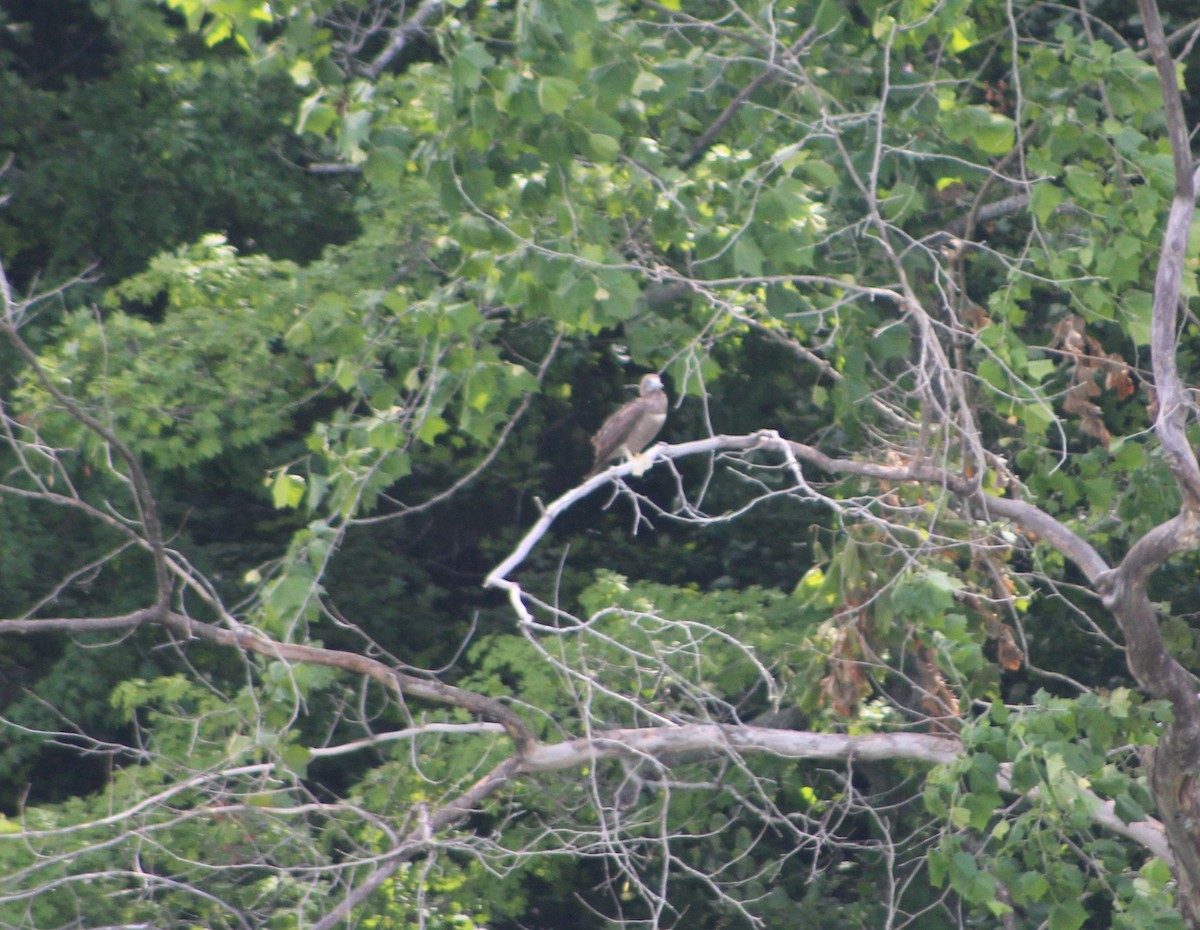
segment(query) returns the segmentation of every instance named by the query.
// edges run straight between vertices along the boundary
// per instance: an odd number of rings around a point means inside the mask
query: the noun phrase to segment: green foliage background
[[[1153,812],[1140,757],[1170,710],[1133,692],[1112,624],[1080,588],[1078,573],[1045,544],[949,508],[937,489],[811,476],[831,506],[790,494],[780,471],[692,458],[637,483],[650,526],[598,497],[572,509],[520,569],[524,588],[596,622],[574,640],[538,642],[481,583],[550,500],[577,484],[590,462],[587,439],[641,371],[664,371],[674,399],[666,440],[771,428],[832,455],[884,461],[928,438],[897,428],[879,396],[905,415],[920,413],[918,339],[891,294],[900,275],[937,312],[956,365],[968,371],[982,440],[1005,461],[981,478],[994,494],[1027,494],[1113,559],[1178,507],[1173,483],[1151,439],[1145,372],[1153,267],[1172,184],[1155,73],[1137,51],[1140,26],[1123,4],[1087,5],[1104,30],[1055,4],[975,2],[630,3],[614,0],[452,3],[379,73],[347,58],[337,23],[369,3],[78,0],[54,23],[35,2],[2,6],[0,152],[11,152],[0,252],[18,289],[96,268],[84,285],[47,299],[24,330],[52,381],[125,440],[151,474],[171,542],[244,622],[282,641],[366,649],[514,704],[550,742],[591,727],[722,721],[837,732],[910,731],[950,715],[969,752],[955,765],[865,764],[852,771],[779,759],[682,759],[668,772],[638,772],[625,875],[592,848],[566,855],[546,823],[601,829],[594,803],[632,783],[622,765],[523,780],[461,828],[461,850],[409,864],[357,916],[363,927],[431,926],[600,927],[619,921],[721,927],[871,927],[904,913],[914,926],[1181,927],[1166,865],[1088,819],[1102,798],[1128,823]],[[307,926],[345,889],[331,864],[385,853],[390,825],[466,786],[508,749],[494,734],[390,744],[343,756],[316,750],[427,720],[467,724],[465,712],[405,704],[345,674],[234,655],[143,628],[128,636],[6,638],[0,658],[0,835],[35,830],[37,844],[0,843],[2,925]],[[8,494],[0,499],[1,615],[98,616],[135,610],[154,596],[147,555],[76,513]],[[4,348],[0,386],[6,409],[64,453],[28,463],[25,481],[69,482],[100,510],[126,492],[109,450]],[[1187,555],[1164,572],[1156,594],[1175,655],[1196,669],[1196,558]],[[130,806],[146,883],[113,873],[105,826],[67,830]],[[701,486],[706,513],[747,512],[713,523],[665,516]],[[20,889],[95,870],[96,881],[26,903]],[[1028,208],[980,220],[977,208],[1012,190],[1029,193]],[[1073,320],[1108,368],[1090,368],[1068,348]],[[943,239],[969,217],[977,247],[954,255]],[[934,440],[938,461],[967,468],[970,449]],[[1190,318],[1181,334],[1181,369],[1191,370],[1198,332]],[[677,877],[658,901],[642,889],[669,867]],[[1163,4],[1169,30],[1191,16],[1186,4]],[[710,140],[704,134],[748,87],[754,88]],[[219,619],[183,592],[179,602],[202,620]],[[175,818],[140,802],[167,792]],[[837,810],[838,842],[814,840]],[[921,689],[956,707],[931,714]],[[568,671],[588,673],[586,703]],[[1071,406],[1079,383],[1095,409]]]

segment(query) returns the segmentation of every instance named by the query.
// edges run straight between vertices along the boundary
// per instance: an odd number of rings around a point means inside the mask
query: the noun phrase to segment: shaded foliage
[[[111,619],[118,633],[37,638],[3,656],[4,773],[0,850],[0,923],[50,927],[89,922],[325,927],[345,908],[373,926],[667,926],[850,926],[1175,927],[1190,918],[1188,872],[1149,815],[1170,810],[1149,760],[1191,708],[1152,680],[1121,645],[1131,621],[1102,577],[1180,512],[1181,487],[1164,456],[1153,365],[1154,269],[1175,184],[1159,79],[1139,49],[1144,24],[1128,10],[982,2],[653,4],[561,0],[505,5],[170,0],[166,5],[97,1],[77,9],[103,31],[78,64],[52,54],[76,34],[9,3],[0,147],[15,151],[0,247],[16,284],[101,261],[95,306],[7,299],[0,608],[11,631],[30,621]],[[589,437],[643,371],[662,371],[673,399],[665,441],[731,436],[583,499]],[[1183,543],[1148,585],[1169,659],[1197,668],[1190,610],[1196,555]],[[802,753],[780,738],[893,738],[908,754]],[[63,777],[60,743],[104,760],[84,785]],[[1190,371],[1198,330],[1190,317],[1175,332],[1173,364]],[[496,570],[544,514],[555,521],[504,574]],[[62,885],[74,890],[23,910],[26,889]],[[110,840],[110,810],[129,830]]]

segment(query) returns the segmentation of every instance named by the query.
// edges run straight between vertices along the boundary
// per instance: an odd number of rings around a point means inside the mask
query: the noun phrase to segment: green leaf
[[[910,350],[911,342],[911,334],[908,328],[901,324],[895,324],[879,330],[871,341],[870,346],[872,356],[879,362],[884,362],[906,356]]]
[[[735,271],[741,275],[758,276],[762,275],[765,256],[754,241],[746,233],[738,237],[733,244],[732,255]]]
[[[1005,155],[1013,148],[1015,141],[1015,124],[1011,118],[1002,114],[989,111],[986,118],[977,125],[973,139],[974,143],[982,152],[992,155]]]
[[[596,161],[605,163],[614,161],[620,153],[620,142],[611,136],[597,133],[588,133],[588,148],[590,156]]]
[[[1152,324],[1153,297],[1150,292],[1131,288],[1124,293],[1122,302],[1123,312],[1122,317],[1125,330],[1137,345],[1146,346],[1150,344]]]
[[[1034,402],[1020,406],[1020,420],[1026,431],[1032,435],[1043,435],[1047,429],[1056,419],[1054,412],[1047,404]]]
[[[306,777],[308,763],[311,757],[311,751],[306,747],[295,743],[291,743],[284,747],[281,757],[284,765],[290,772],[301,778]]]
[[[1123,822],[1127,823],[1144,820],[1148,813],[1127,793],[1123,792],[1114,797],[1114,811]]]
[[[654,93],[661,89],[664,85],[664,81],[659,77],[651,72],[643,71],[639,71],[633,82],[632,89],[632,95],[639,98],[646,94]]]
[[[544,77],[538,82],[537,95],[539,103],[545,112],[557,115],[563,115],[578,91],[578,86],[571,80],[560,77]]]
[[[300,107],[295,129],[297,133],[309,132],[319,136],[326,134],[336,121],[338,117],[336,109],[324,103],[324,90],[320,90],[303,101]]]
[[[1034,185],[1031,197],[1031,209],[1040,224],[1044,224],[1065,199],[1065,195],[1061,188],[1049,181],[1043,181]]]
[[[947,46],[952,53],[959,54],[974,45],[978,40],[976,34],[975,25],[972,21],[966,20],[955,26],[951,33]]]
[[[1026,363],[1025,370],[1027,378],[1035,383],[1040,383],[1059,369],[1059,365],[1056,361],[1049,359],[1041,359],[1039,360],[1031,360]]]
[[[297,59],[288,71],[295,84],[299,87],[306,87],[314,80],[314,68],[312,62],[302,59]]]
[[[1106,200],[1103,186],[1092,173],[1074,166],[1068,166],[1066,170],[1065,181],[1067,187],[1074,197],[1086,207],[1091,208],[1098,202],[1102,202]]]
[[[1050,886],[1045,876],[1038,872],[1024,872],[1012,888],[1014,893],[1020,903],[1037,902],[1049,891]]]
[[[406,177],[408,161],[404,154],[392,148],[374,148],[364,166],[364,175],[369,183],[377,186],[398,187]]]
[[[461,47],[451,62],[451,74],[455,84],[460,88],[470,91],[474,91],[478,89],[482,81],[482,76],[486,68],[493,64],[493,60],[483,45],[477,42],[471,42]]]
[[[449,426],[443,418],[436,416],[428,416],[422,423],[417,437],[424,443],[431,445],[435,442],[438,437],[448,431]]]
[[[1166,887],[1169,882],[1173,881],[1174,877],[1169,866],[1162,860],[1158,858],[1151,858],[1139,871],[1140,875],[1148,881],[1155,890],[1160,890]]]
[[[297,507],[304,498],[305,490],[305,481],[303,477],[291,474],[286,471],[281,471],[276,477],[271,487],[273,504],[276,509],[293,508]]]
[[[1078,901],[1068,901],[1055,904],[1050,910],[1048,924],[1048,930],[1079,930],[1087,920],[1087,912]]]
[[[963,106],[952,103],[942,103],[946,113],[945,123],[947,134],[952,138],[972,146],[984,154],[996,156],[1007,154],[1015,143],[1015,124],[1011,118],[986,107],[974,105]]]

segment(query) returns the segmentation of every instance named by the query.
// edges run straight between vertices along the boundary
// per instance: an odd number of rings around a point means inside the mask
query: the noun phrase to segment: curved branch
[[[79,634],[119,631],[128,631],[145,624],[159,622],[162,611],[154,606],[125,614],[112,616],[81,618],[11,619],[0,620],[0,634],[35,634],[61,632]]]
[[[1177,310],[1180,298],[1181,280],[1195,207],[1196,191],[1200,173],[1195,166],[1173,60],[1168,47],[1155,0],[1138,0],[1147,43],[1156,68],[1162,93],[1167,132],[1174,163],[1175,187],[1157,270],[1152,310],[1151,349],[1159,412],[1155,428],[1177,481],[1187,509],[1200,510],[1200,466],[1185,433],[1188,405],[1177,368]]]
[[[1196,548],[1200,543],[1200,514],[1186,508],[1182,513],[1153,528],[1133,544],[1118,567],[1119,574],[1110,583],[1111,593],[1102,591],[1107,600],[1117,600],[1116,589],[1118,585],[1144,588],[1153,572],[1163,565],[1173,555]]]
[[[156,606],[122,615],[92,618],[59,618],[0,620],[0,633],[89,632],[128,630],[149,623],[161,625],[184,639],[198,639],[276,659],[326,666],[369,678],[400,694],[458,707],[501,724],[522,755],[535,743],[534,737],[524,721],[502,702],[465,689],[398,671],[378,660],[354,652],[298,644],[277,642],[258,632],[243,626],[233,629],[219,627]]]
[[[404,863],[432,845],[435,834],[467,817],[487,798],[522,774],[554,771],[591,765],[602,759],[625,757],[663,757],[734,752],[767,753],[785,758],[870,761],[903,759],[934,765],[951,763],[962,756],[964,748],[957,738],[916,733],[871,733],[854,735],[783,730],[743,725],[696,724],[683,726],[600,731],[591,737],[537,747],[522,760],[515,757],[502,762],[454,800],[420,817],[420,822],[397,843],[384,864],[315,925],[312,930],[329,930],[365,901]],[[1126,823],[1116,816],[1113,803],[1098,798],[1091,818],[1099,825],[1130,839],[1171,865],[1175,863],[1161,824],[1153,818]],[[998,779],[1001,791],[1012,792],[1007,770],[1002,770]]]
[[[988,514],[1006,519],[1048,543],[1073,562],[1092,583],[1099,583],[1110,569],[1108,564],[1092,545],[1052,516],[1033,504],[1018,499],[993,497],[981,493],[976,499]]]
[[[669,445],[661,443],[644,453],[652,460],[680,458],[719,451],[747,451],[774,447],[831,475],[851,475],[888,483],[914,482],[943,488],[960,499],[977,501],[987,513],[1010,521],[1047,542],[1076,564],[1093,582],[1105,577],[1111,568],[1096,549],[1058,520],[1033,504],[1015,499],[992,497],[980,492],[975,482],[923,460],[897,465],[887,465],[830,456],[811,446],[782,438],[774,429],[740,436],[720,435],[701,440]],[[637,463],[625,462],[611,467],[567,492],[544,508],[538,519],[509,555],[487,575],[483,586],[507,590],[519,615],[527,622],[533,619],[520,601],[521,587],[507,578],[524,560],[558,517],[567,509],[609,481],[629,474]]]
[[[611,480],[630,474],[634,469],[643,467],[647,456],[651,464],[661,458],[679,458],[691,455],[722,450],[745,451],[762,445],[770,436],[766,432],[740,436],[717,436],[707,439],[672,445],[659,443],[638,457],[643,461],[630,460],[611,466],[568,491],[543,509],[539,518],[510,554],[485,577],[483,588],[498,588],[508,591],[514,608],[523,621],[532,623],[532,617],[522,603],[520,586],[508,580],[508,576],[520,565],[561,513]]]

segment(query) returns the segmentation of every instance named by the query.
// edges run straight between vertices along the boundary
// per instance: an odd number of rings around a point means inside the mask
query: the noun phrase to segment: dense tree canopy
[[[0,927],[627,927],[1200,928],[1200,643],[1190,602],[1200,594],[1200,471],[1192,374],[1200,347],[1194,102],[1185,94],[1200,28],[1187,4],[962,0],[420,0],[75,0],[55,19],[37,2],[2,3],[0,301]],[[673,400],[660,444],[589,479],[591,435],[645,372],[661,373]]]

